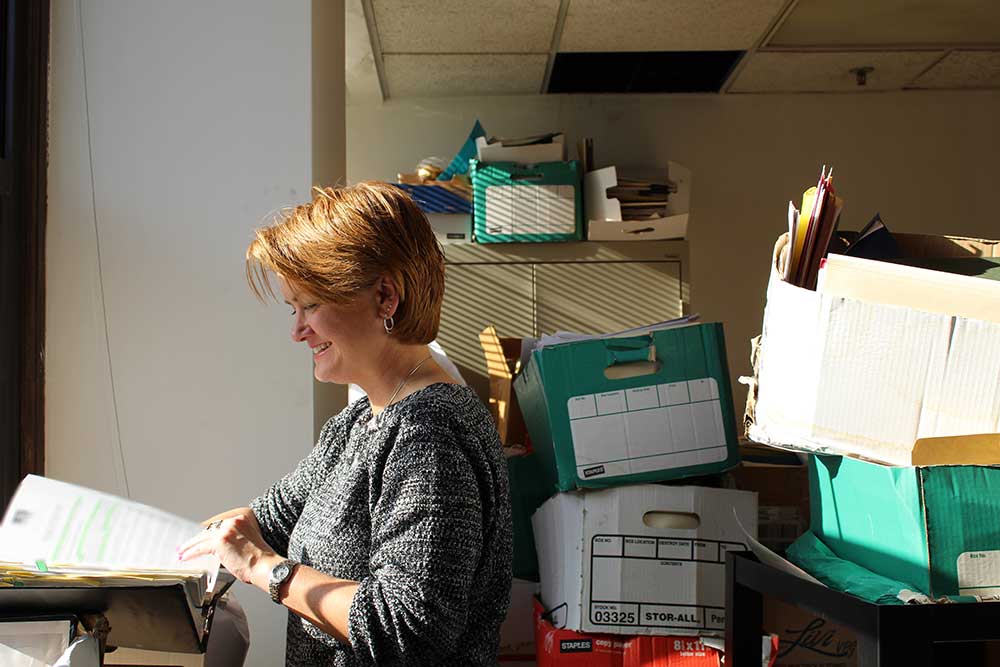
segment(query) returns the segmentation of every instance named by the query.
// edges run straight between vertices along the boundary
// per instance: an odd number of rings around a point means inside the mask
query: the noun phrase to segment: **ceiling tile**
[[[757,52],[749,59],[728,92],[858,92],[896,90],[901,89],[944,54],[939,51],[900,51],[896,52],[845,52],[823,53],[779,52]],[[867,66],[873,67],[864,86],[859,86],[851,69]]]
[[[534,94],[540,92],[547,62],[547,55],[521,54],[487,54],[465,55],[439,54],[417,55],[397,55],[387,54],[384,58],[384,68],[388,86],[387,96],[392,98],[407,97],[523,94]]]
[[[615,0],[571,0],[558,50],[564,52],[633,51],[747,50],[764,34],[785,4],[785,0]]]
[[[1000,44],[1000,1],[987,0],[800,0],[767,45],[793,47],[872,46],[876,47],[901,46],[980,44]]]
[[[937,64],[914,81],[909,87],[922,88],[946,88],[950,89],[969,88],[1000,88],[1000,51],[953,51]]]
[[[548,53],[551,47],[559,6],[559,0],[504,0],[500,2],[490,2],[463,0],[371,0],[381,49],[384,54],[393,53]]]

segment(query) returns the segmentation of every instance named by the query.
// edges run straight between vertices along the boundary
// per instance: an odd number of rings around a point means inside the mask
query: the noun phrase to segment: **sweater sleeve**
[[[469,609],[469,593],[483,545],[483,504],[473,467],[451,433],[437,433],[434,442],[408,440],[394,445],[386,461],[382,485],[372,513],[372,540],[369,576],[361,581],[349,611],[349,637],[357,658],[363,665],[434,665],[456,651],[457,640],[466,628]],[[426,429],[419,437],[427,438]]]
[[[327,458],[335,428],[336,418],[329,420],[322,430],[317,444],[308,455],[297,464],[296,468],[277,481],[261,495],[251,501],[249,505],[257,519],[266,542],[280,554],[287,554],[289,537],[300,515],[318,474]]]

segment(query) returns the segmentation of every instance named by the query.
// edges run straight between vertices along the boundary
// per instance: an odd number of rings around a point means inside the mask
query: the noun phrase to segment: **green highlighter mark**
[[[103,562],[104,556],[111,532],[111,521],[115,513],[120,506],[116,504],[111,507],[106,514],[105,517],[102,529],[102,538],[97,556],[98,561]]]
[[[95,505],[92,511],[86,520],[77,543],[77,557],[80,562],[85,562],[84,546],[89,536],[90,530],[95,517],[98,513],[104,500],[99,500]]]
[[[49,571],[45,560],[39,559],[34,562],[36,567],[39,572],[47,572]]]
[[[63,527],[61,534],[50,559],[58,562],[58,556],[61,550],[70,528],[81,501],[80,497],[77,497],[71,509],[70,514]]]

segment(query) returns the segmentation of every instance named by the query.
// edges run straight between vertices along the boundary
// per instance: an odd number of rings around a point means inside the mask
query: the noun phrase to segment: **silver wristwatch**
[[[298,563],[292,560],[286,559],[276,564],[272,569],[269,576],[268,591],[273,602],[280,604],[279,592],[282,585],[289,577]]]

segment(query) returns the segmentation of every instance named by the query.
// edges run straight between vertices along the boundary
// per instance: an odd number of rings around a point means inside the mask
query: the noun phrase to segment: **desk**
[[[853,631],[857,636],[857,654],[859,667],[884,667],[898,665],[921,667],[935,665],[935,646],[938,645],[939,665],[987,665],[985,641],[1000,641],[1000,603],[913,605],[877,605],[823,586],[806,581],[761,563],[750,552],[731,552],[727,555],[726,630],[726,655],[732,657],[731,665],[742,667],[761,665],[762,658],[763,596],[773,597],[823,616]],[[945,642],[966,642],[942,647]],[[948,651],[947,660],[939,654]]]

